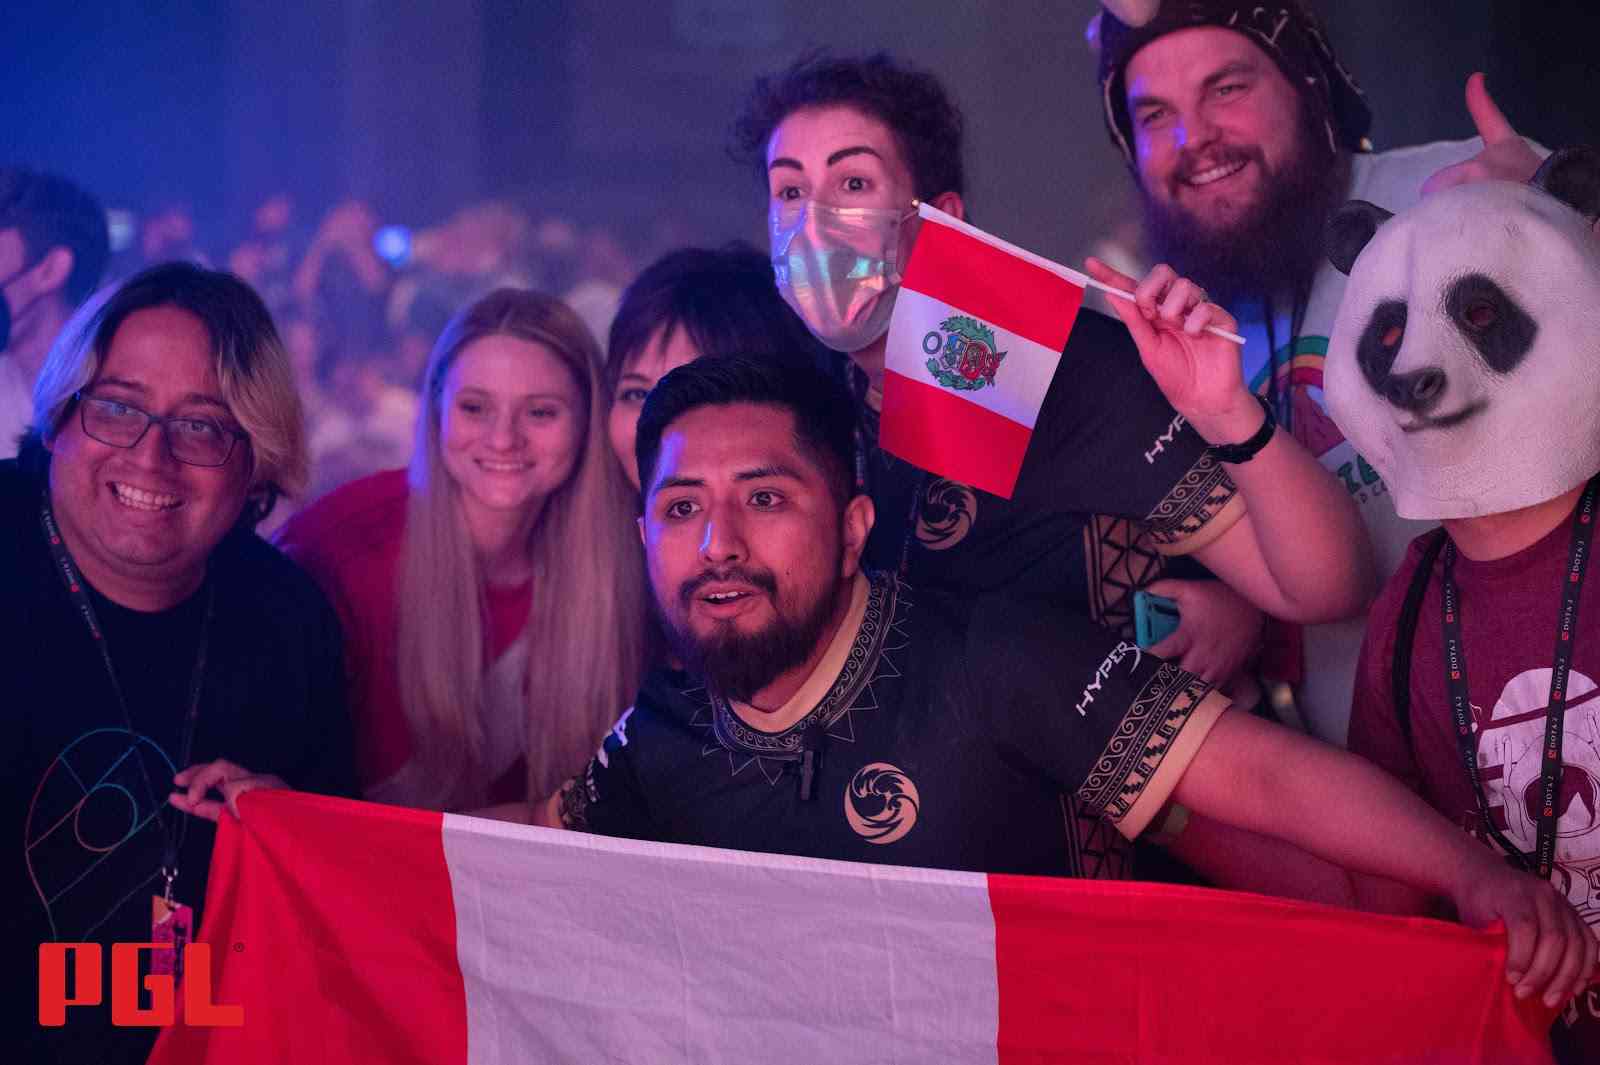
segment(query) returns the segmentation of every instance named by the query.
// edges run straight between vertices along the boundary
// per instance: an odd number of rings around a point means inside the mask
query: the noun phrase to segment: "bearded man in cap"
[[[1367,137],[1372,117],[1365,95],[1334,55],[1322,23],[1301,0],[1263,4],[1222,0],[1110,0],[1089,29],[1099,49],[1099,84],[1106,123],[1141,192],[1146,237],[1156,258],[1196,282],[1240,321],[1246,381],[1272,404],[1277,418],[1350,492],[1374,541],[1380,577],[1393,573],[1409,541],[1429,526],[1397,517],[1382,478],[1328,417],[1322,400],[1322,361],[1346,280],[1321,259],[1323,230],[1334,207],[1356,197],[1399,212],[1433,189],[1487,178],[1526,181],[1538,166],[1540,153],[1515,133],[1475,74],[1467,84],[1467,107],[1482,138],[1374,153]],[[1364,617],[1288,631],[1267,665],[1273,679],[1291,682],[1304,720],[1322,738],[1343,744]]]

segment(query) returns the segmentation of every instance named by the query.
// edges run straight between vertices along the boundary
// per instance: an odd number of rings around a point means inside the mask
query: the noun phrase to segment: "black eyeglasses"
[[[161,426],[168,453],[179,462],[200,467],[219,467],[226,464],[237,441],[247,438],[244,433],[204,418],[153,415],[121,401],[91,396],[79,391],[72,396],[79,404],[81,425],[86,435],[99,442],[121,448],[132,448],[139,443],[152,424]]]

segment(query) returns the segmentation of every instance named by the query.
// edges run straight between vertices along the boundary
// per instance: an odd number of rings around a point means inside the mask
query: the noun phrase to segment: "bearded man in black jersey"
[[[655,601],[680,663],[655,670],[586,770],[540,807],[540,824],[626,837],[829,858],[1005,873],[1068,874],[1062,792],[1134,838],[1173,800],[1221,821],[1288,840],[1342,865],[1412,882],[1451,897],[1471,924],[1505,919],[1512,936],[1508,965],[1527,989],[1565,991],[1593,967],[1595,943],[1570,909],[1542,884],[1495,861],[1399,785],[1355,757],[1237,711],[1204,680],[1135,648],[1087,621],[997,596],[964,597],[913,590],[893,575],[862,570],[860,561],[875,513],[851,479],[852,419],[834,384],[807,367],[712,356],[663,377],[645,404],[636,445],[645,500],[640,524]],[[1182,291],[1160,315],[1166,329],[1196,312],[1194,294]]]

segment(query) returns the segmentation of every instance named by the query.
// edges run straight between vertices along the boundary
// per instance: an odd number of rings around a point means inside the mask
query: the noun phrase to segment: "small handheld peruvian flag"
[[[897,299],[888,336],[880,444],[887,451],[923,469],[1004,498],[1012,495],[1043,399],[1049,388],[1090,280],[1082,274],[1000,240],[926,204],[918,204],[922,223]]]

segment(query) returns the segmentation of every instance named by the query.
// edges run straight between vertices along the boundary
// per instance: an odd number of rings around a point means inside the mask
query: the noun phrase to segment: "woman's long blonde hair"
[[[443,382],[459,353],[478,338],[505,335],[541,344],[568,366],[580,390],[582,450],[571,477],[548,497],[526,547],[532,568],[533,605],[527,628],[526,728],[529,801],[539,801],[581,768],[619,712],[631,703],[643,670],[647,588],[629,492],[606,443],[598,346],[580,319],[558,299],[527,291],[499,288],[456,315],[442,331],[426,367],[414,455],[409,470],[410,495],[400,569],[398,667],[400,690],[420,779],[427,783],[423,803],[434,808],[468,808],[485,803],[490,783],[484,764],[484,579],[467,532],[456,484],[444,468],[441,453]]]

